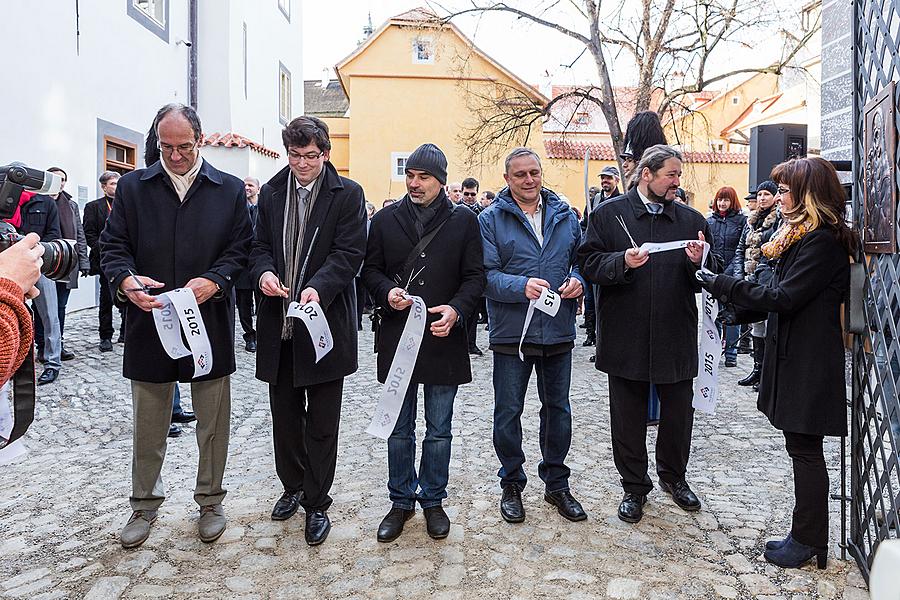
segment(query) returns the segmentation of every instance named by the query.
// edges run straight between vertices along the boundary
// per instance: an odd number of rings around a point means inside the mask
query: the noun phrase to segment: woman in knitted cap
[[[761,248],[772,236],[781,224],[781,214],[775,203],[775,198],[778,187],[773,181],[767,180],[757,185],[757,209],[748,218],[734,255],[730,272],[736,277],[766,286],[771,280],[775,261],[768,258],[761,252]],[[754,392],[758,389],[765,347],[766,321],[761,321],[751,325],[751,332],[753,347],[754,367],[749,375],[737,382],[739,386],[754,386]]]

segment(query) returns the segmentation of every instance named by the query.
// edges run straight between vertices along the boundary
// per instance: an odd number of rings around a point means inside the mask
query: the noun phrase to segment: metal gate
[[[882,540],[897,537],[900,530],[900,466],[897,459],[900,446],[900,336],[900,254],[871,254],[866,259],[868,277],[865,308],[869,332],[863,336],[856,336],[853,344],[850,440],[850,530],[847,547],[867,580],[878,545]],[[865,147],[862,115],[865,104],[889,84],[900,79],[900,0],[854,0],[853,5],[854,36],[853,45],[853,73],[854,83],[853,106],[853,183],[852,218],[861,233]],[[900,182],[899,149],[895,151],[894,186]],[[900,134],[893,137],[896,148]],[[900,109],[895,114],[900,118]]]

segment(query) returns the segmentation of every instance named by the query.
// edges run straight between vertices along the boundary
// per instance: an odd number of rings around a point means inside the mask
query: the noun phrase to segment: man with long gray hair
[[[134,414],[131,506],[134,513],[120,533],[120,543],[127,548],[139,546],[149,537],[150,527],[165,496],[161,474],[172,413],[172,399],[177,382],[190,382],[193,406],[196,414],[199,461],[194,499],[200,507],[198,530],[200,541],[210,543],[222,535],[227,524],[221,503],[227,491],[222,486],[228,447],[231,403],[230,374],[235,371],[234,340],[234,305],[230,300],[233,281],[246,266],[251,230],[242,181],[214,168],[200,154],[201,125],[193,108],[172,103],[159,110],[153,124],[161,159],[145,168],[128,173],[119,179],[109,219],[100,237],[101,270],[120,299],[131,303],[126,312],[127,341],[124,352],[123,375],[131,381]],[[170,358],[171,343],[164,348],[165,324],[158,326],[152,311],[166,307],[185,315],[181,321],[190,324],[191,353],[181,359]],[[186,287],[194,296],[179,296],[184,308],[161,302],[157,295]],[[196,329],[198,311],[205,329]]]
[[[585,241],[577,253],[581,275],[599,287],[597,314],[599,336],[596,368],[608,374],[613,455],[625,493],[617,514],[621,520],[634,523],[641,519],[648,494],[654,488],[647,471],[646,435],[649,387],[656,383],[662,406],[656,449],[656,462],[660,486],[682,510],[697,511],[702,505],[685,480],[691,441],[693,418],[693,379],[698,373],[697,335],[698,331],[696,293],[701,290],[694,276],[703,258],[703,241],[712,239],[708,225],[702,214],[684,204],[674,202],[682,171],[682,155],[670,146],[658,145],[647,148],[636,168],[637,184],[626,194],[603,203],[590,216]],[[652,255],[638,247],[643,243],[693,240],[682,250],[657,252]],[[721,267],[718,257],[710,250],[706,266],[717,272]]]

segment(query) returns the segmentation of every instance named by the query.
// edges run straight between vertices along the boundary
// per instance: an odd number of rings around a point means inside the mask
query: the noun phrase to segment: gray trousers
[[[133,510],[156,510],[166,498],[161,472],[167,446],[167,437],[172,415],[175,383],[151,383],[132,380],[133,408],[134,412],[132,478],[132,492],[130,503]],[[215,380],[191,383],[193,408],[197,419],[196,433],[199,452],[199,460],[194,497],[198,505],[205,506],[221,503],[226,493],[222,485],[227,456],[230,431],[230,375]]]
[[[41,275],[35,286],[41,291],[39,296],[32,301],[34,308],[38,314],[43,325],[44,337],[44,368],[61,369],[61,359],[62,339],[58,311],[56,282]]]

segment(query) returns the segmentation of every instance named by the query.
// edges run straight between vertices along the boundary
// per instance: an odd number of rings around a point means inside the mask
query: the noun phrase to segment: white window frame
[[[412,152],[392,152],[391,155],[390,167],[391,179],[393,181],[405,181],[406,177],[405,172],[405,167],[406,161]],[[402,170],[397,168],[401,166],[398,162],[402,160],[403,161]]]
[[[156,18],[158,17],[142,6],[140,0],[132,0],[132,5],[144,15],[162,28],[166,28],[166,16],[167,12],[166,7],[168,0],[148,0],[149,2],[153,2],[155,6],[160,6],[159,12],[161,12],[161,18]]]
[[[287,20],[289,23],[291,19],[291,0],[277,0],[278,7]]]
[[[281,124],[286,125],[291,121],[292,88],[292,83],[290,70],[284,64],[279,61],[278,82],[278,113]],[[285,95],[282,83],[285,78],[288,86],[286,87],[287,97]]]
[[[412,64],[434,64],[435,48],[434,39],[429,36],[420,36],[414,38],[412,42]],[[429,56],[425,59],[421,58],[419,52],[420,48],[420,44],[425,45],[426,49],[430,50]]]

